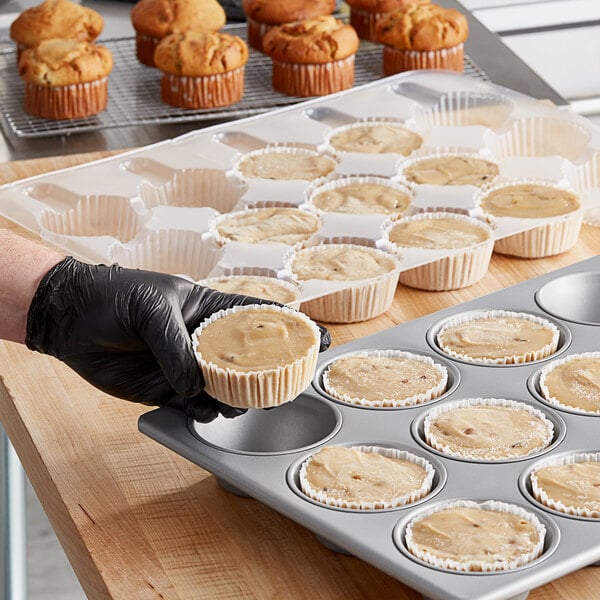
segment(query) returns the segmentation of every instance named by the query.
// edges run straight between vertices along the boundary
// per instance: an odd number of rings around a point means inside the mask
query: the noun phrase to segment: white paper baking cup
[[[321,225],[319,217],[314,215],[314,213],[296,208],[284,207],[280,207],[275,204],[269,207],[252,209],[247,209],[221,215],[215,215],[209,222],[209,230],[216,243],[222,246],[233,241],[238,241],[232,239],[221,233],[220,228],[224,223],[232,219],[243,217],[255,217],[259,218],[264,215],[264,222],[268,220],[267,213],[270,208],[280,208],[291,215],[296,214],[303,215],[314,221],[314,227],[312,231],[306,231],[304,237],[299,233],[299,239],[286,244],[293,247],[308,242],[316,236]],[[243,243],[254,243],[258,244],[273,243],[287,243],[282,241],[259,240],[255,242],[240,242]]]
[[[558,329],[552,322],[532,314],[501,310],[481,311],[483,312],[460,315],[447,321],[436,335],[436,342],[442,351],[452,357],[461,360],[478,364],[520,364],[540,360],[556,352],[559,343],[560,333]],[[440,338],[447,329],[453,326],[488,318],[494,319],[503,317],[525,319],[540,324],[552,331],[552,341],[540,349],[533,349],[521,355],[513,355],[493,359],[489,358],[475,358],[465,354],[457,352],[441,343]]]
[[[385,177],[369,176],[346,176],[317,185],[310,186],[306,191],[305,196],[306,203],[309,209],[321,215],[325,213],[333,212],[343,214],[354,214],[358,215],[371,214],[382,214],[403,215],[408,213],[411,209],[413,194],[413,189],[409,186],[394,180]],[[356,212],[329,211],[319,208],[314,205],[314,200],[321,194],[342,188],[345,188],[352,185],[373,185],[382,186],[403,194],[408,197],[408,203],[405,209],[400,211],[386,210],[379,213],[375,210]]]
[[[469,398],[455,401],[431,408],[428,412],[423,422],[423,431],[426,442],[433,448],[446,455],[461,458],[491,462],[507,460],[526,457],[536,453],[549,446],[552,442],[554,434],[554,427],[551,421],[540,411],[525,403],[499,398]],[[546,437],[544,441],[526,453],[511,451],[510,447],[505,447],[503,454],[491,456],[485,452],[492,453],[499,451],[499,446],[494,449],[486,448],[479,449],[461,448],[454,449],[442,442],[432,430],[432,425],[438,417],[454,410],[480,406],[493,406],[522,411],[539,420],[544,424]]]
[[[516,505],[493,500],[489,500],[482,502],[477,502],[465,500],[460,500],[443,504],[421,513],[407,525],[405,533],[405,543],[409,551],[419,559],[437,567],[462,572],[491,572],[511,570],[531,562],[540,556],[543,552],[546,529],[536,515]],[[413,528],[415,524],[438,512],[454,508],[468,508],[491,511],[501,513],[516,515],[532,524],[538,534],[539,539],[532,550],[523,554],[512,560],[497,560],[486,562],[475,560],[458,560],[450,558],[440,558],[429,551],[420,549],[416,544],[413,537]]]
[[[207,277],[218,261],[222,252],[212,241],[203,239],[202,233],[185,230],[163,229],[146,231],[143,236],[126,245],[120,244],[113,244],[108,250],[109,259],[124,267],[135,268],[173,274],[184,274],[195,280]]]
[[[343,236],[338,243],[329,244],[325,242],[318,245],[291,251],[284,258],[285,270],[291,274],[294,281],[301,282],[294,274],[293,263],[298,254],[319,252],[323,246],[332,246],[341,249],[352,249],[358,247],[379,256],[384,256],[391,259],[395,266],[390,272],[373,278],[361,280],[349,280],[346,288],[310,300],[301,304],[301,310],[315,320],[336,323],[349,323],[367,320],[385,312],[390,306],[393,300],[398,281],[399,269],[399,261],[393,255],[369,246],[364,246],[353,243],[344,243]]]
[[[425,109],[420,107],[414,110],[413,117],[417,125],[424,130],[436,127],[483,126],[495,131],[502,129],[506,124],[514,109],[514,104],[508,97],[498,94],[469,91],[451,91],[441,97],[438,103],[431,107]]]
[[[221,283],[231,281],[234,285],[236,281],[243,282],[254,282],[258,284],[262,283],[275,286],[283,292],[286,296],[291,295],[291,299],[285,302],[279,297],[271,297],[267,299],[279,302],[295,309],[299,308],[299,300],[301,289],[299,285],[294,283],[271,277],[250,274],[251,270],[250,268],[246,274],[229,275],[218,277],[214,277],[197,281],[197,284],[212,288]],[[233,293],[238,294],[243,292],[233,290],[227,293]]]
[[[401,223],[413,221],[430,220],[445,218],[472,223],[487,233],[488,238],[477,244],[456,249],[445,249],[446,255],[417,267],[400,272],[399,279],[400,283],[413,288],[438,291],[457,289],[471,285],[477,282],[487,273],[494,245],[494,233],[490,226],[476,218],[456,213],[439,211],[441,212],[425,212],[398,219],[388,219],[382,226],[382,234],[385,245],[394,253],[400,256],[405,248],[394,243],[389,238],[390,234],[394,227]],[[419,248],[424,257],[431,257],[438,256],[441,249]]]
[[[409,179],[405,174],[408,169],[426,160],[437,158],[449,158],[453,157],[483,160],[495,164],[498,168],[498,173],[500,168],[498,162],[492,154],[484,150],[480,153],[453,150],[446,148],[437,148],[433,150],[422,149],[415,152],[409,157],[403,160],[398,161],[397,166],[397,175],[402,181],[415,186],[422,185]],[[471,184],[459,184],[462,185],[468,185],[477,188],[484,188],[491,185],[498,176],[497,174],[478,186]],[[425,185],[439,185],[429,183]],[[448,187],[458,187],[452,185]]]
[[[481,204],[488,195],[500,189],[522,185],[538,185],[571,193],[576,193],[569,188],[543,180],[520,179],[508,182],[504,181],[483,189],[476,193],[475,200],[477,210],[482,212],[487,219],[499,227],[524,228],[525,230],[496,240],[494,247],[494,252],[527,258],[536,258],[554,255],[567,251],[575,245],[578,239],[583,219],[583,211],[581,207],[574,211],[556,217],[530,218],[497,217],[483,211]]]
[[[218,311],[202,322],[192,335],[193,348],[205,380],[205,391],[211,396],[231,406],[246,408],[264,408],[281,405],[294,399],[309,386],[315,373],[320,343],[320,331],[316,324],[303,314],[290,308],[273,305],[252,305],[237,306]],[[204,359],[198,348],[197,339],[210,324],[233,313],[250,310],[292,314],[309,325],[314,332],[314,343],[305,354],[292,362],[272,369],[257,371],[237,371],[231,368],[223,368]]]
[[[201,169],[184,169],[176,171],[171,179],[162,185],[157,186],[147,181],[142,182],[139,187],[139,193],[143,201],[148,208],[165,205],[179,207],[211,207],[222,213],[230,212],[239,201],[245,190],[244,184],[237,185],[228,178],[224,170],[203,168]]]
[[[351,404],[373,408],[403,407],[426,403],[441,396],[446,390],[448,379],[448,372],[446,368],[429,357],[405,351],[393,350],[372,350],[346,355],[339,358],[344,358],[348,356],[367,357],[378,357],[389,358],[400,357],[424,363],[433,368],[438,372],[440,380],[436,385],[424,392],[401,398],[393,398],[377,400],[369,400],[365,398],[354,397],[340,392],[331,384],[329,377],[330,368],[337,361],[332,361],[323,374],[323,386],[326,392],[338,400]],[[401,371],[395,371],[392,376],[397,378],[402,375]]]
[[[332,497],[322,490],[313,489],[306,476],[308,466],[312,460],[312,455],[302,465],[299,472],[300,486],[302,490],[307,496],[316,501],[333,507],[367,511],[393,508],[410,504],[426,496],[431,491],[435,471],[431,464],[423,458],[414,454],[394,448],[390,448],[374,446],[353,446],[349,449],[367,453],[377,453],[386,457],[408,461],[421,467],[425,470],[426,476],[421,486],[412,492],[395,498],[389,501],[382,500],[377,502],[362,501],[358,502]]]
[[[575,121],[564,118],[556,118],[537,116],[529,116],[514,121],[509,131],[490,140],[490,151],[500,159],[511,156],[561,156],[573,162],[577,161],[584,153],[591,138],[590,131]]]
[[[60,212],[47,208],[38,215],[38,224],[42,233],[45,231],[64,236],[111,236],[125,243],[135,238],[147,220],[149,214],[142,214],[133,208],[130,198],[121,196],[99,195],[82,196],[74,208],[65,212]]]
[[[579,517],[596,518],[600,518],[600,510],[596,509],[586,508],[582,506],[567,506],[561,501],[550,498],[547,493],[541,486],[536,474],[541,468],[572,464],[584,462],[600,462],[600,452],[592,453],[577,453],[566,456],[548,458],[536,464],[535,470],[530,475],[530,480],[533,496],[542,504],[560,512]]]
[[[546,382],[548,376],[552,370],[559,366],[577,359],[586,358],[592,358],[600,360],[600,352],[589,352],[570,355],[564,358],[555,360],[550,363],[543,368],[540,373],[539,384],[541,394],[546,401],[556,406],[575,410],[583,413],[594,414],[600,414],[600,405],[597,411],[586,410],[571,403],[559,401],[548,388]]]
[[[278,178],[274,181],[314,181],[325,177],[336,170],[337,162],[333,156],[317,151],[290,145],[273,145],[246,153],[237,160],[231,171],[232,175],[242,182],[250,180],[269,181],[273,180],[246,174],[244,171],[244,162],[253,158],[271,155],[276,155],[279,162],[284,163],[287,156],[301,156],[318,158],[328,162],[329,171],[322,173],[315,173],[312,177],[296,179],[289,177]]]

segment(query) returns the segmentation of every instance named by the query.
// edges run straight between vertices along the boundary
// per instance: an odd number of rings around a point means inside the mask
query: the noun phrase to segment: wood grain
[[[331,552],[318,543],[310,532],[255,500],[238,498],[223,491],[209,474],[137,432],[137,418],[148,409],[109,397],[92,387],[55,359],[33,353],[16,344],[0,343],[0,416],[84,590],[90,599],[282,599],[287,598],[416,600],[420,595],[360,560]],[[577,247],[564,255],[538,260],[523,260],[495,255],[489,272],[480,283],[460,291],[431,293],[399,287],[393,306],[385,315],[361,324],[330,326],[335,346],[599,254],[600,230],[585,226]],[[600,570],[590,566],[531,592],[530,600],[597,600],[600,587]],[[95,159],[109,154],[100,153],[18,162],[0,166],[0,183]],[[19,228],[10,222],[0,219],[0,227]]]

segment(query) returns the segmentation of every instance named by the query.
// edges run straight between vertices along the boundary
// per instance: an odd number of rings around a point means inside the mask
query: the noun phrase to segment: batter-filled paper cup
[[[336,497],[324,490],[314,489],[307,477],[307,472],[314,455],[308,458],[302,465],[299,472],[300,486],[303,492],[310,498],[316,501],[333,507],[367,511],[393,508],[413,503],[427,495],[431,490],[435,473],[431,464],[423,458],[403,450],[392,448],[364,445],[366,446],[353,446],[348,449],[368,454],[375,453],[387,458],[406,461],[423,469],[423,481],[413,489],[395,497],[387,499],[383,498],[376,500],[350,500],[340,497]],[[361,473],[349,475],[355,479],[361,479]],[[365,471],[364,478],[368,480],[369,474]]]
[[[320,343],[320,331],[316,324],[303,314],[290,308],[267,304],[252,305],[240,305],[216,312],[208,318],[197,328],[192,337],[194,351],[205,380],[205,391],[211,396],[228,405],[243,408],[264,408],[277,406],[294,399],[310,385],[315,372]],[[285,364],[258,370],[236,370],[234,366],[223,367],[206,359],[199,346],[201,336],[212,324],[231,315],[251,311],[256,315],[257,325],[261,335],[276,334],[281,328],[277,326],[271,329],[267,325],[261,327],[261,315],[288,315],[302,323],[310,329],[311,335],[310,345],[303,349],[296,358]],[[273,344],[280,345],[285,343],[285,338],[271,335]],[[239,346],[229,349],[233,352],[241,352]]]
[[[507,571],[528,564],[540,556],[543,551],[546,528],[536,515],[516,505],[493,500],[482,502],[461,500],[439,505],[421,513],[407,524],[405,535],[405,543],[408,551],[421,560],[436,567],[463,572],[488,572]],[[415,541],[415,528],[423,521],[443,511],[462,510],[489,511],[495,513],[500,517],[501,524],[503,515],[509,516],[513,519],[521,520],[527,523],[531,532],[529,543],[523,543],[524,548],[522,553],[506,559],[473,559],[466,556],[466,544],[461,544],[461,550],[465,553],[464,557],[458,556],[458,552],[444,552],[441,548],[437,554],[430,549],[425,549]],[[468,542],[471,534],[478,536],[478,528],[473,528],[469,520],[469,534],[464,535],[464,541]],[[459,533],[454,532],[453,541]],[[484,540],[489,545],[493,540]],[[444,553],[452,556],[439,556]]]

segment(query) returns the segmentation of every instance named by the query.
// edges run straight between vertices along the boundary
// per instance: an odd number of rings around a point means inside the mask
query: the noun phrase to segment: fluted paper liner
[[[424,129],[434,127],[453,127],[478,125],[490,128],[495,131],[500,129],[504,126],[514,109],[514,103],[504,95],[461,90],[459,91],[451,91],[441,97],[438,103],[430,108],[419,108],[414,111],[414,121]]]
[[[172,274],[184,274],[195,280],[206,277],[218,262],[221,250],[209,241],[204,240],[201,233],[194,231],[167,229],[147,231],[142,239],[137,239],[127,245],[115,244],[109,248],[109,259],[125,267],[156,271]]]
[[[141,34],[136,32],[136,58],[143,64],[150,67],[154,67],[154,52],[159,43],[162,41],[162,38]]]
[[[141,197],[147,207],[151,208],[162,205],[180,207],[211,207],[222,213],[230,212],[239,201],[246,187],[236,185],[227,178],[225,170],[201,168],[203,169],[184,169],[176,171],[171,179],[162,185],[158,186],[146,181],[140,183],[139,192]]]
[[[291,282],[282,280],[275,277],[271,277],[251,274],[251,269],[247,269],[244,274],[226,275],[219,277],[213,277],[197,281],[197,284],[212,288],[216,284],[234,279],[254,281],[258,283],[264,282],[265,283],[274,284],[278,287],[292,294],[292,300],[285,303],[274,298],[267,298],[270,300],[275,300],[287,305],[291,308],[297,309],[299,305],[298,299],[300,295],[301,289],[299,285]],[[233,293],[240,293],[238,292],[230,292]],[[258,271],[261,269],[254,269]]]
[[[536,515],[516,505],[493,500],[479,502],[464,500],[460,500],[441,505],[421,513],[407,524],[405,534],[405,543],[408,550],[419,559],[436,567],[463,572],[494,572],[511,570],[529,563],[539,557],[543,553],[546,528]],[[538,542],[533,549],[510,561],[462,561],[449,558],[444,559],[436,556],[430,552],[419,549],[413,539],[413,525],[438,512],[453,508],[470,508],[517,515],[532,524],[538,532]]]
[[[438,332],[436,336],[436,342],[442,351],[454,358],[477,364],[521,364],[543,359],[551,355],[557,351],[560,335],[558,328],[551,322],[535,315],[528,313],[499,310],[491,310],[477,313],[460,315],[445,322],[443,326]],[[552,331],[552,339],[550,343],[539,349],[532,349],[524,354],[508,356],[494,359],[486,358],[473,358],[466,354],[457,352],[450,348],[441,344],[440,337],[446,329],[453,326],[482,319],[495,318],[500,318],[502,317],[511,317],[529,320],[542,325]]]
[[[498,217],[484,212],[486,218],[495,223],[510,222],[531,225],[525,230],[496,240],[494,247],[494,252],[527,258],[538,258],[562,253],[572,248],[577,242],[583,220],[583,210],[581,206],[577,210],[555,217],[529,218]],[[476,194],[475,201],[478,210],[483,211],[481,204],[488,195],[500,189],[522,185],[539,185],[572,193],[576,193],[571,190],[546,180],[534,180],[524,179],[518,180],[506,181],[483,189]]]
[[[584,462],[600,462],[600,452],[594,452],[592,453],[576,453],[561,457],[553,457],[547,458],[536,464],[535,470],[530,475],[530,481],[533,496],[542,504],[550,508],[565,514],[579,517],[594,518],[600,518],[600,510],[587,508],[583,506],[566,506],[563,502],[550,498],[546,492],[539,483],[536,473],[539,469],[547,467],[573,464]]]
[[[354,83],[354,73],[355,55],[353,54],[345,58],[320,64],[309,64],[285,62],[272,60],[272,85],[275,90],[287,95],[302,97],[320,96],[332,94],[352,87]]]
[[[540,411],[525,403],[501,398],[469,398],[450,402],[431,408],[428,412],[423,422],[423,431],[426,442],[433,448],[446,455],[456,457],[488,462],[493,462],[527,457],[539,452],[551,444],[554,436],[554,427],[551,421]],[[508,448],[503,456],[485,456],[480,453],[469,452],[468,448],[455,450],[441,442],[431,429],[433,423],[439,416],[458,409],[478,406],[496,406],[523,411],[543,422],[546,429],[546,437],[545,442],[525,453],[513,452]]]
[[[62,236],[112,236],[124,243],[129,242],[138,234],[147,219],[147,215],[143,215],[134,209],[129,198],[120,196],[92,195],[82,197],[74,208],[66,212],[58,212],[51,209],[46,209],[38,216],[38,223],[42,232],[45,230]]]
[[[372,350],[345,355],[331,362],[323,374],[323,386],[326,392],[338,400],[351,404],[373,408],[409,406],[426,403],[441,396],[446,390],[448,379],[448,373],[446,368],[429,357],[405,351],[395,350]],[[437,384],[425,392],[402,398],[394,398],[378,400],[369,400],[364,398],[354,397],[340,392],[329,382],[329,369],[336,361],[347,356],[372,356],[389,358],[400,357],[422,362],[434,368],[438,373],[440,378]],[[394,372],[390,377],[398,377],[402,373]]]
[[[301,313],[288,308],[274,305],[244,305],[218,311],[201,323],[192,336],[194,351],[205,380],[205,390],[209,395],[226,404],[241,408],[266,408],[280,405],[294,399],[309,386],[315,373],[320,343],[320,330],[310,319]],[[237,312],[247,310],[277,312],[291,314],[309,324],[314,334],[314,342],[304,355],[299,357],[293,362],[267,370],[255,371],[237,371],[231,368],[226,369],[204,360],[197,346],[197,338],[202,335],[202,331],[217,320]]]
[[[350,24],[356,31],[360,39],[371,41],[377,43],[377,23],[388,13],[369,11],[350,6]]]
[[[350,287],[304,302],[301,306],[301,310],[314,320],[335,323],[349,323],[367,320],[376,316],[386,311],[392,303],[397,285],[398,279],[398,261],[393,255],[371,247],[348,243],[326,244],[326,243],[289,252],[285,259],[285,269],[292,274],[293,280],[298,281],[294,274],[293,263],[296,256],[301,253],[319,252],[323,246],[333,246],[350,249],[356,247],[390,258],[397,265],[393,270],[377,277],[349,282]]]
[[[314,489],[309,483],[306,476],[307,468],[312,459],[312,455],[302,465],[299,472],[300,486],[302,490],[307,496],[316,501],[333,507],[367,511],[387,509],[403,506],[413,503],[430,493],[432,488],[435,471],[431,464],[423,458],[409,452],[393,448],[374,446],[353,446],[349,449],[367,453],[377,453],[390,458],[408,461],[425,469],[426,476],[421,486],[410,493],[397,497],[390,501],[369,502],[365,501],[356,502],[329,496],[325,491]]]
[[[309,209],[319,214],[334,212],[337,214],[337,211],[329,211],[316,207],[313,202],[316,197],[323,193],[352,185],[374,185],[383,186],[395,191],[402,193],[408,197],[408,203],[405,209],[401,211],[388,211],[379,214],[402,215],[408,214],[412,207],[413,190],[408,186],[401,182],[386,177],[353,175],[342,177],[316,185],[312,185],[307,188],[305,195],[306,203]],[[371,213],[338,213],[341,214],[354,214],[358,215],[371,214],[378,214],[375,210]]]
[[[546,384],[546,379],[550,372],[555,368],[576,359],[585,358],[595,358],[600,360],[600,352],[588,352],[570,355],[564,358],[555,360],[544,367],[540,372],[539,385],[542,397],[548,402],[556,406],[570,409],[587,414],[600,414],[600,408],[596,411],[590,411],[559,400],[551,393]]]
[[[462,73],[464,70],[464,44],[460,44],[449,48],[443,48],[436,50],[422,51],[398,49],[384,44],[383,51],[383,71],[386,76],[406,71],[424,69],[445,69]]]
[[[441,217],[472,223],[488,233],[488,238],[480,243],[462,248],[445,250],[448,254],[443,257],[414,268],[402,271],[399,276],[399,282],[413,288],[438,291],[457,289],[471,285],[477,282],[487,273],[494,245],[494,237],[493,230],[484,222],[476,218],[449,212],[425,212],[398,219],[390,219],[384,223],[382,227],[384,240],[392,252],[401,255],[404,248],[390,241],[389,236],[391,231],[397,224],[417,220],[434,220]],[[419,248],[424,256],[440,253],[439,249]]]

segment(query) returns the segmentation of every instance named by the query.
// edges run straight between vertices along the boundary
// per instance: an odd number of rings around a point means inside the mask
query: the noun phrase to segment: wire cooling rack
[[[273,90],[271,86],[271,58],[251,49],[245,72],[245,91],[243,99],[234,105],[215,109],[179,109],[163,103],[160,98],[160,71],[140,64],[136,57],[135,38],[130,37],[106,40],[100,42],[113,53],[114,67],[109,77],[109,102],[106,110],[94,116],[79,119],[61,120],[44,119],[28,115],[24,110],[24,84],[18,75],[16,64],[16,50],[6,49],[0,53],[0,108],[2,116],[1,124],[7,134],[22,137],[41,137],[136,125],[155,124],[171,124],[194,121],[231,119],[248,116],[299,102],[306,99],[284,95]],[[382,67],[381,46],[363,41],[355,59],[355,87],[383,77]],[[469,57],[465,57],[465,74],[489,81],[488,77]],[[227,32],[246,38],[246,25],[240,24],[227,27]]]

